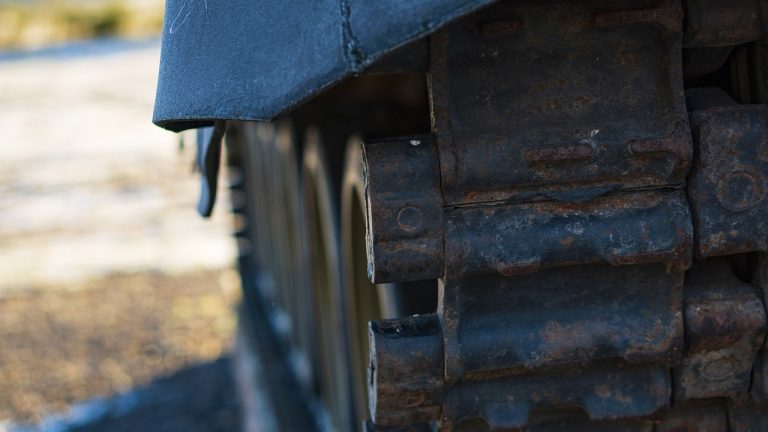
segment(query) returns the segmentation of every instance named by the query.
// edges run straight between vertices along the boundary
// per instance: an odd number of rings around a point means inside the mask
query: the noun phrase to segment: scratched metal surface
[[[764,396],[766,385],[765,339],[766,315],[759,287],[750,284],[750,252],[765,251],[764,216],[764,105],[740,105],[710,89],[692,90],[685,101],[681,57],[685,17],[681,1],[665,0],[639,6],[636,2],[549,2],[519,0],[493,6],[429,37],[429,85],[434,135],[364,141],[369,262],[375,280],[396,282],[437,273],[439,296],[437,313],[370,323],[370,420],[381,429],[433,421],[443,431],[550,430],[581,430],[584,416],[590,420],[583,430],[602,430],[603,423],[619,421],[605,430],[713,431],[752,430],[765,418],[751,413],[758,408],[740,405],[749,395],[751,382]],[[699,21],[718,21],[713,27],[731,34],[732,24],[704,14]],[[735,32],[738,41],[753,37]],[[751,380],[753,366],[760,372]]]
[[[430,33],[450,21],[492,2],[492,0],[403,0],[384,2],[369,0],[323,0],[265,1],[235,0],[224,2],[201,0],[168,0],[166,6],[160,72],[153,120],[157,125],[175,131],[210,125],[214,119],[269,120],[333,84],[362,70],[387,53],[408,42]]]

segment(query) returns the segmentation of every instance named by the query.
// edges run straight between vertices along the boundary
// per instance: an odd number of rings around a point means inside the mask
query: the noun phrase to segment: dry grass
[[[163,7],[162,2],[156,2],[121,0],[110,0],[86,2],[67,0],[42,0],[33,2],[17,3],[0,3],[0,49],[8,49],[31,48],[65,41],[88,39],[98,37],[145,37],[159,35],[162,25]]]
[[[146,384],[155,377],[167,374],[185,366],[215,359],[230,348],[235,325],[233,310],[239,286],[233,271],[200,271],[171,276],[156,272],[132,274],[117,274],[86,282],[81,287],[52,288],[11,295],[0,298],[0,411],[0,418],[18,421],[36,421],[47,413],[63,411],[69,404],[99,395],[104,396]]]

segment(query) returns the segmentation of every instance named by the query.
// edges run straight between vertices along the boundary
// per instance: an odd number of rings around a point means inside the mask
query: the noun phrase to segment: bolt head
[[[419,208],[408,206],[403,208],[398,212],[397,219],[398,226],[403,230],[409,232],[415,232],[422,228],[423,222],[423,214]]]
[[[731,358],[722,358],[720,359],[714,360],[705,365],[702,370],[702,375],[710,380],[722,380],[735,374],[736,366]]]
[[[716,196],[719,202],[725,207],[733,212],[737,212],[747,210],[753,207],[762,201],[765,195],[764,179],[760,173],[745,169],[732,172],[723,177],[718,183],[717,187]]]

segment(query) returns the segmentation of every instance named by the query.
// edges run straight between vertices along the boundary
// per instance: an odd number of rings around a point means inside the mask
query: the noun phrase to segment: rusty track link
[[[439,301],[437,313],[370,323],[369,430],[694,431],[768,431],[768,363],[765,359],[768,228],[768,105],[738,105],[723,91],[690,91],[687,106],[683,77],[721,66],[733,46],[760,39],[768,27],[768,2],[756,0],[732,2],[653,0],[646,1],[504,2],[466,18],[430,37],[429,78],[433,134],[364,142],[369,273],[374,283],[439,278]],[[683,63],[683,46],[691,56]]]

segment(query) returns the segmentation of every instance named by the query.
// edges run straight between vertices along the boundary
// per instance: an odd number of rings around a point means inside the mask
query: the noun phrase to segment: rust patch
[[[526,149],[524,153],[525,159],[529,164],[544,163],[551,163],[585,159],[589,158],[594,154],[594,150],[591,146],[585,145],[574,145],[572,146],[565,146],[537,149]]]
[[[613,26],[630,24],[635,23],[647,23],[656,24],[664,28],[671,33],[677,33],[682,31],[682,11],[680,6],[680,2],[672,0],[664,0],[659,7],[653,8],[629,10],[604,12],[598,13],[594,15],[594,23],[599,26]]]

